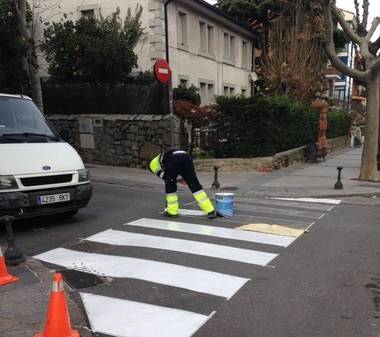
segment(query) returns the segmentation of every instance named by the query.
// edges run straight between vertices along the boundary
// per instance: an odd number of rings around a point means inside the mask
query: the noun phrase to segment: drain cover
[[[101,277],[88,273],[83,272],[74,270],[64,270],[60,272],[63,276],[66,283],[73,289],[77,289],[93,287],[104,283],[106,281]]]

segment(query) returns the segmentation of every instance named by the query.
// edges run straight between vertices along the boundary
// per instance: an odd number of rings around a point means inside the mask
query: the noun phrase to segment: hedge
[[[218,97],[217,102],[221,108],[222,116],[216,123],[217,132],[214,146],[214,156],[219,157],[250,157],[271,156],[279,152],[302,146],[308,143],[318,141],[319,111],[303,103],[295,101],[283,96],[273,96],[265,97],[257,96],[249,98],[239,97]],[[344,112],[331,113],[329,120],[331,124],[328,136],[331,138],[348,134],[349,124],[349,115]]]

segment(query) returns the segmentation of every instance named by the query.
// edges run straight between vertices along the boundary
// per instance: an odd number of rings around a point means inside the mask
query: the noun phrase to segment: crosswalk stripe
[[[91,327],[92,332],[106,334],[111,336],[126,337],[191,337],[198,329],[204,325],[213,314],[207,316],[187,311],[159,306],[103,296],[85,293],[80,293]]]
[[[235,229],[195,224],[160,220],[144,218],[125,224],[136,226],[170,231],[195,234],[227,239],[238,240],[284,247],[288,246],[296,239],[279,235],[249,232],[245,232]]]
[[[315,198],[270,198],[275,200],[294,201],[304,202],[313,203],[317,203],[326,204],[337,205],[341,203],[341,200],[333,199]]]
[[[242,262],[255,265],[265,266],[278,256],[277,254],[270,253],[254,250],[244,249],[220,245],[201,242],[157,236],[120,231],[110,229],[87,238],[86,240],[101,243],[112,245],[141,247],[166,250],[204,256],[228,260]]]
[[[137,279],[176,287],[217,296],[228,298],[232,297],[249,279],[226,274],[172,264],[142,259],[111,255],[106,255],[82,252],[70,250],[63,248],[59,248],[34,256],[39,260],[68,268],[98,275],[112,277]]]
[[[300,202],[295,200],[289,201],[274,199],[264,199],[244,198],[234,197],[237,205],[243,204],[250,205],[267,205],[273,207],[284,207],[292,209],[305,209],[317,211],[327,211],[331,210],[331,206],[326,204],[320,204]]]
[[[282,215],[288,216],[299,217],[314,219],[318,219],[321,214],[320,212],[307,211],[303,210],[297,210],[287,209],[268,207],[265,206],[245,205],[240,204],[235,207],[237,210],[248,211],[252,211],[252,213],[256,212],[259,213]]]

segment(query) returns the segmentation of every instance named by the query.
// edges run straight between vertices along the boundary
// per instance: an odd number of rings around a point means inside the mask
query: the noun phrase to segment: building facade
[[[54,15],[45,13],[41,17],[43,22],[49,21],[47,15],[56,20],[66,19],[77,20],[83,17],[97,17],[101,15],[105,17],[113,13],[118,7],[122,17],[126,15],[128,8],[134,9],[138,5],[143,6],[142,24],[145,31],[145,35],[138,44],[135,51],[138,56],[138,67],[134,72],[141,72],[152,69],[156,58],[168,58],[173,72],[173,86],[183,85],[187,86],[194,85],[200,89],[202,104],[213,103],[215,95],[240,95],[250,96],[252,92],[252,69],[254,38],[254,33],[237,23],[213,6],[202,0],[137,0],[63,0]]]

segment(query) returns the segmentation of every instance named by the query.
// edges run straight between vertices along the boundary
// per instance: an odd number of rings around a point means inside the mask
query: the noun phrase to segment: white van
[[[77,152],[69,145],[59,135],[29,97],[0,94],[0,215],[14,215],[18,217],[28,217],[59,213],[73,215],[81,208],[86,206],[92,196],[92,187],[89,181],[89,174]]]

